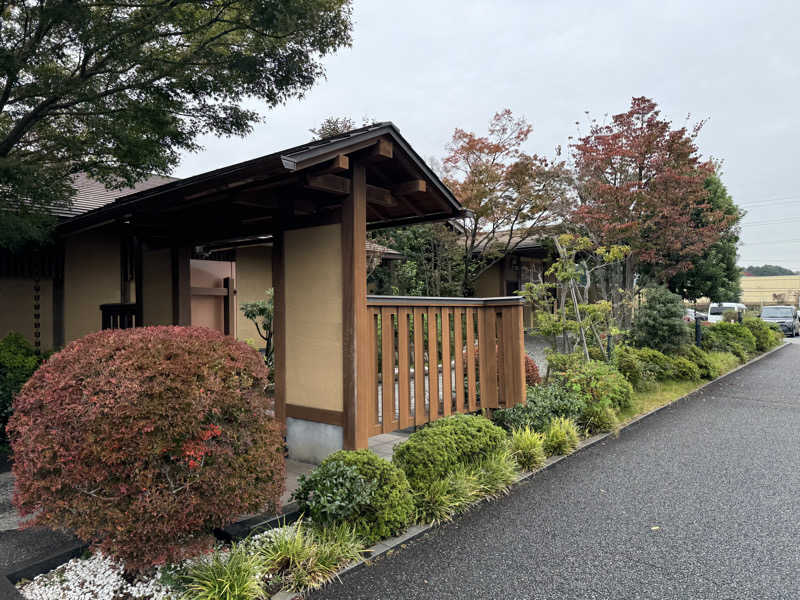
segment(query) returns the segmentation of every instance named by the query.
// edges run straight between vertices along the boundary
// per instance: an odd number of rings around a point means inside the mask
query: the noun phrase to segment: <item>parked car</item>
[[[784,333],[793,337],[800,335],[800,320],[797,309],[791,306],[767,306],[762,309],[760,318],[765,321],[778,324]]]
[[[696,318],[702,321],[707,321],[708,317],[706,313],[689,308],[687,308],[685,313],[684,320],[688,322],[694,322]]]
[[[712,323],[721,322],[723,315],[726,311],[734,311],[741,314],[743,316],[746,310],[746,306],[740,303],[724,302],[722,303],[712,303],[709,308],[708,321]]]

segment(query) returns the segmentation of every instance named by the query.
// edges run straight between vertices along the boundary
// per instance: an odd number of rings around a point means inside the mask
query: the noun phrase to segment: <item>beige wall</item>
[[[475,292],[475,297],[495,297],[504,295],[503,268],[501,262],[491,267],[479,277],[476,283]]]
[[[34,281],[30,279],[2,278],[0,282],[0,340],[13,330],[23,335],[33,344],[35,340],[34,315]],[[52,349],[53,342],[52,311],[52,280],[40,280],[40,311],[40,348],[44,351]]]
[[[144,250],[142,260],[142,287],[143,303],[142,310],[143,322],[144,326],[157,325],[169,325],[173,324],[171,254],[169,248],[160,250]]]
[[[286,313],[286,403],[339,411],[343,410],[343,347],[342,330],[343,310],[342,303],[343,283],[341,245],[341,224],[285,232],[284,242],[284,273]]]
[[[225,278],[233,278],[238,287],[238,281],[236,281],[237,271],[235,263],[228,261],[220,261],[191,259],[190,263],[191,267],[191,286],[201,288],[223,288]],[[224,296],[207,296],[193,295],[191,301],[191,325],[207,327],[224,333]],[[235,323],[232,335],[236,335]],[[239,310],[234,306],[234,311]]]
[[[242,247],[236,250],[237,294],[237,338],[241,340],[250,339],[254,340],[258,347],[263,348],[263,340],[259,335],[254,324],[244,316],[238,307],[245,303],[264,299],[266,290],[272,287],[272,252],[270,247],[265,246]]]
[[[100,304],[120,302],[120,242],[117,233],[107,228],[88,231],[65,239],[64,306],[64,330],[66,343],[90,333],[101,329],[101,313],[99,308]]]

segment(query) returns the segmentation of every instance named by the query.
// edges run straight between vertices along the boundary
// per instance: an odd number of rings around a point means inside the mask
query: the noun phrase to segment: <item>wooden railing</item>
[[[108,329],[126,329],[136,327],[136,311],[137,305],[134,303],[115,303],[100,305],[101,315],[101,325],[103,330]]]
[[[368,396],[369,435],[375,435],[426,423],[451,414],[511,406],[525,401],[523,314],[522,298],[517,297],[489,298],[451,298],[368,296],[367,307],[370,335],[367,341],[370,364],[366,365]]]

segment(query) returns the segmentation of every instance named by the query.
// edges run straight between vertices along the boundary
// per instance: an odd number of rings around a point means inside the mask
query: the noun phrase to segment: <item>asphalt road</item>
[[[515,488],[509,496],[477,508],[455,522],[435,529],[388,557],[353,572],[311,596],[315,599],[560,599],[800,599],[800,347],[794,343],[623,431],[620,436],[588,448]]]

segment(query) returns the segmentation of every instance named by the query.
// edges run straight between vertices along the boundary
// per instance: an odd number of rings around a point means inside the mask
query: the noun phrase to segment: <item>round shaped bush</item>
[[[487,457],[507,447],[507,436],[504,430],[482,416],[464,415],[454,415],[433,422],[422,429],[410,435],[408,439],[395,447],[393,461],[404,471],[413,490],[419,490],[432,481],[446,477],[453,470],[459,466],[466,465]]]
[[[555,373],[557,380],[570,389],[580,392],[586,396],[587,403],[593,403],[610,401],[614,408],[618,410],[625,410],[631,407],[633,402],[633,388],[626,378],[611,364],[595,361],[572,364],[566,372]]]
[[[97,332],[72,343],[41,366],[16,397],[9,429],[15,457],[16,503],[22,514],[35,516],[28,524],[72,531],[106,553],[123,560],[130,571],[189,556],[208,548],[213,540],[210,532],[245,513],[276,508],[284,486],[283,430],[274,417],[273,402],[264,393],[268,372],[262,357],[245,344],[206,328],[149,327]]]
[[[671,358],[673,365],[673,373],[675,378],[679,380],[697,381],[701,379],[701,373],[699,367],[688,359],[680,356],[672,357]]]
[[[346,521],[354,526],[358,534],[369,544],[401,533],[410,522],[414,511],[414,506],[408,481],[402,470],[369,450],[348,451],[342,450],[329,455],[308,477],[301,476],[298,488],[292,496],[297,500],[299,508],[311,517],[315,524],[323,525]]]
[[[701,378],[714,379],[720,374],[711,360],[707,352],[692,344],[687,344],[679,348],[677,355],[686,358],[698,367]]]

